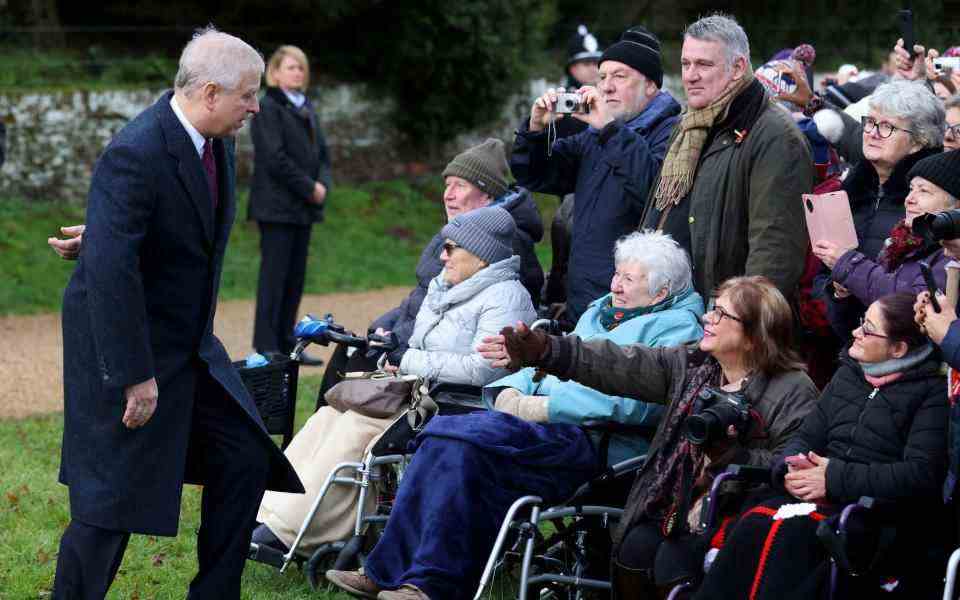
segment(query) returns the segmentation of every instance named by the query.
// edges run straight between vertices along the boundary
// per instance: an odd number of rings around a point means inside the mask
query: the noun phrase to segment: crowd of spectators
[[[817,51],[808,43],[785,49],[754,70],[747,34],[732,16],[716,14],[692,22],[683,32],[680,65],[684,99],[664,91],[661,40],[645,27],[632,27],[606,49],[581,25],[571,43],[567,83],[537,97],[516,133],[508,159],[503,141],[490,139],[455,156],[443,171],[446,224],[425,247],[416,270],[417,285],[402,303],[370,324],[369,334],[388,343],[379,364],[367,354],[336,351],[322,387],[330,390],[346,371],[381,369],[480,388],[490,410],[433,417],[411,445],[412,456],[382,536],[358,571],[328,571],[329,581],[358,597],[413,600],[463,598],[471,595],[498,526],[511,502],[529,493],[557,502],[616,461],[645,454],[615,531],[610,567],[614,598],[657,598],[664,586],[696,580],[698,598],[810,596],[823,588],[828,555],[817,539],[817,524],[866,495],[898,506],[874,562],[908,575],[894,592],[926,598],[944,564],[929,551],[957,543],[958,521],[954,493],[960,471],[960,376],[942,374],[941,363],[960,368],[960,321],[946,291],[952,261],[960,255],[960,72],[938,69],[939,51],[895,42],[882,69],[870,74],[847,64],[819,88],[813,77]],[[263,499],[253,540],[286,551],[332,465],[364,454],[391,421],[327,407],[313,415],[285,453],[309,493],[270,492]],[[272,230],[294,229],[306,241],[330,183],[315,136],[305,147],[314,174],[279,194],[295,195],[302,218],[271,225],[260,215],[266,258]],[[699,514],[715,476],[734,463],[771,469],[768,486],[725,497],[719,530],[706,530]],[[857,245],[808,237],[803,195],[841,190],[833,202],[848,202]],[[269,298],[261,272],[262,349],[287,353],[291,340],[284,337],[302,286],[302,268],[294,266],[300,284],[295,298]],[[267,93],[259,119],[258,167],[270,161],[269,119],[283,117],[302,135],[304,99],[284,89]],[[545,230],[531,191],[567,197],[552,231],[562,242],[546,281],[534,250]],[[717,397],[743,408],[743,419],[711,435],[692,435],[691,420]],[[355,497],[344,496],[312,523],[302,549],[347,536],[343,518]],[[601,451],[587,421],[634,426]],[[50,241],[65,258],[81,255],[82,228],[71,239]],[[556,318],[567,336],[528,327],[539,313]],[[791,543],[768,547],[784,507],[792,507],[782,533]],[[811,332],[817,314],[830,328]],[[714,567],[703,577],[704,556],[711,555]],[[581,107],[562,106],[571,91]],[[931,217],[947,222],[934,232]]]

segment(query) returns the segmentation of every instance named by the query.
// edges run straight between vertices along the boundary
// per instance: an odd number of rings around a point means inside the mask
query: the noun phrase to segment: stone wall
[[[83,202],[94,163],[112,136],[129,120],[157,99],[163,90],[110,90],[39,93],[0,93],[0,117],[7,126],[6,162],[0,170],[0,199],[19,197],[35,201]],[[317,108],[333,159],[335,178],[352,181],[390,178],[430,170],[423,157],[409,156],[389,120],[390,104],[382,99],[368,97],[359,86],[341,85],[314,91],[311,95]],[[445,145],[442,155],[448,157],[491,135],[511,142],[516,124],[528,113],[530,102],[549,85],[544,79],[530,81],[526,91],[506,101],[501,118],[480,130],[468,132]],[[246,126],[238,136],[238,173],[242,180],[252,169],[252,146]],[[666,88],[675,90],[676,82],[668,78]]]

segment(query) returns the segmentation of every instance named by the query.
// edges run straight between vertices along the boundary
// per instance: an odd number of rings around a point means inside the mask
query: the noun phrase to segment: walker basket
[[[283,435],[281,448],[286,448],[293,436],[297,391],[299,362],[285,357],[260,366],[247,367],[243,361],[233,363],[254,401],[268,432],[272,435]]]

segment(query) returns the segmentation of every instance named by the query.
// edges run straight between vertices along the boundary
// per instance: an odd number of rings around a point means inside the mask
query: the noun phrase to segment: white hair
[[[751,71],[749,40],[745,32],[733,16],[720,13],[716,13],[705,17],[701,18],[687,27],[683,34],[683,38],[690,37],[698,40],[718,42],[724,47],[727,69],[731,68],[738,57],[743,57]]]
[[[933,148],[942,146],[944,134],[945,114],[943,103],[922,83],[905,80],[895,80],[878,87],[870,97],[868,102],[869,108],[890,117],[901,118],[908,121],[913,140],[926,148]]]
[[[219,31],[211,25],[197,31],[182,51],[174,84],[176,90],[181,91],[188,97],[195,91],[212,82],[226,90],[232,91],[237,89],[244,77],[253,74],[259,78],[263,74],[265,65],[262,55],[248,44],[239,38]]]
[[[661,289],[667,288],[669,298],[692,288],[692,276],[690,262],[686,252],[670,235],[661,232],[648,230],[643,232],[634,232],[620,238],[615,245],[615,261],[617,265],[630,262],[637,263],[647,271],[649,294],[654,297]]]

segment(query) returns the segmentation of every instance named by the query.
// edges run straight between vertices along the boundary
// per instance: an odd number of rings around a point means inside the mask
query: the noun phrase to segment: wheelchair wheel
[[[332,568],[340,552],[346,544],[342,541],[320,545],[303,567],[304,572],[312,589],[317,590],[325,584],[324,573],[331,568]]]

